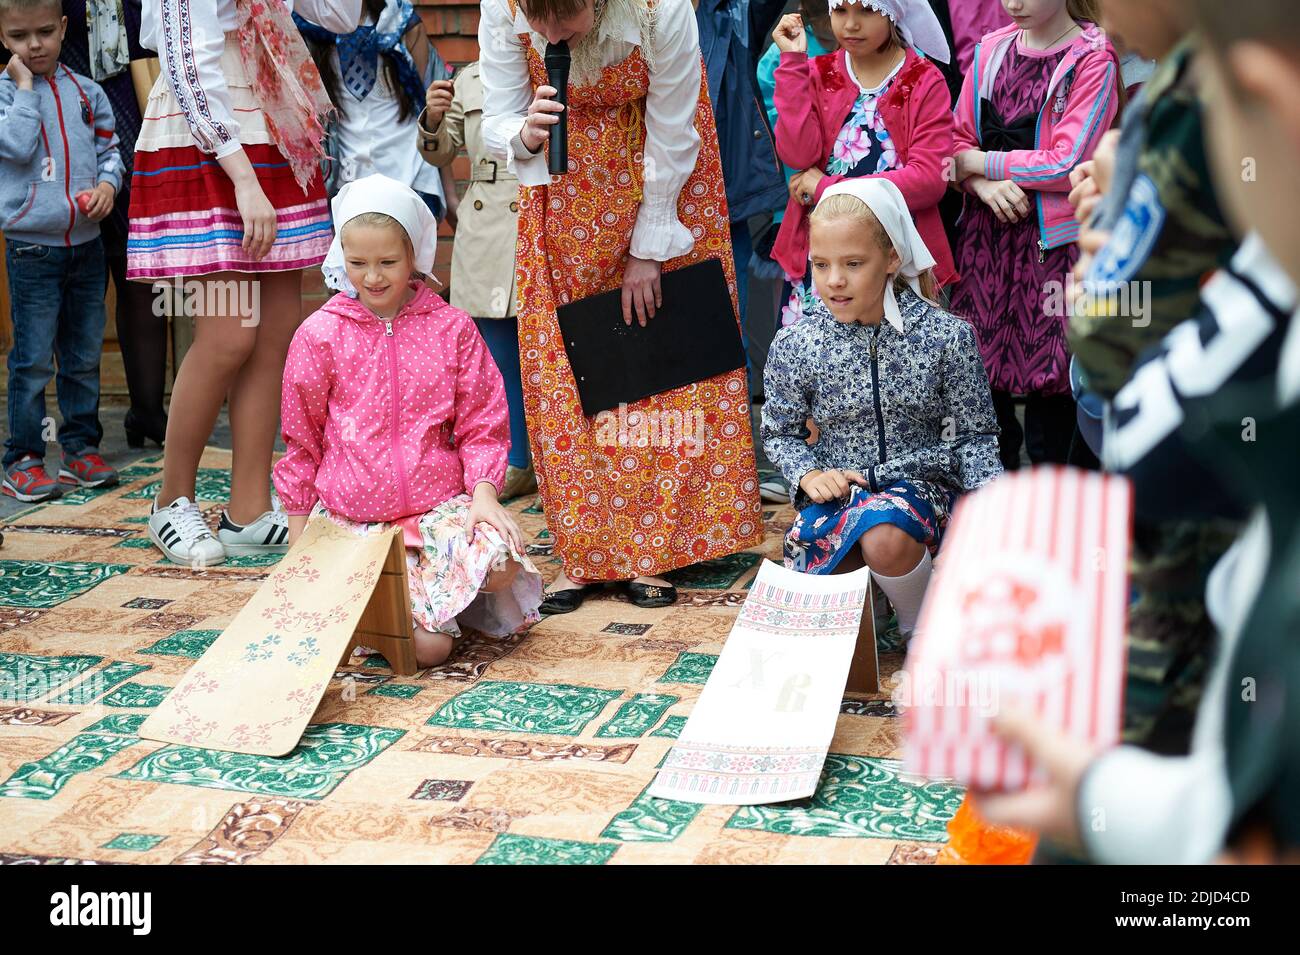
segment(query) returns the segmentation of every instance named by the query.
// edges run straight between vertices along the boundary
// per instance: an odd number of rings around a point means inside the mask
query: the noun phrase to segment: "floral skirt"
[[[847,502],[835,501],[807,506],[799,513],[784,542],[784,562],[787,568],[811,574],[829,574],[858,543],[863,534],[877,525],[892,524],[935,553],[939,546],[955,496],[952,492],[929,482],[901,481],[875,494],[864,488],[853,487]]]
[[[543,578],[527,556],[518,550],[494,528],[480,524],[471,543],[464,528],[472,499],[464,494],[448,500],[419,518],[418,525],[423,547],[406,549],[409,590],[414,624],[427,630],[459,636],[461,624],[492,637],[505,636],[538,621],[543,589]],[[510,589],[494,593],[479,592],[491,571],[511,558],[522,565]],[[387,530],[392,524],[353,522],[318,505],[315,512],[362,537]]]

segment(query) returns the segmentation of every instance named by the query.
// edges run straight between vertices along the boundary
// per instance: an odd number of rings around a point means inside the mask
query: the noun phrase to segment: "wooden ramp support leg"
[[[874,595],[874,586],[868,585],[867,595],[860,622],[859,630],[846,685],[846,691],[857,693],[879,693],[879,674],[876,641]]]
[[[403,538],[399,533],[394,538],[378,582],[339,663],[346,664],[357,646],[366,646],[382,654],[396,675],[412,677],[418,670],[413,639],[411,610]]]

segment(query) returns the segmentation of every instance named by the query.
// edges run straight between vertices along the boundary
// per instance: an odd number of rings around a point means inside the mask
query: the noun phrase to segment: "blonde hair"
[[[1086,21],[1099,26],[1101,22],[1101,13],[1098,0],[1067,0],[1067,11],[1072,18],[1077,21]]]
[[[881,250],[887,253],[894,250],[893,244],[883,226],[867,204],[857,197],[846,193],[837,193],[822,200],[814,209],[809,218],[810,224],[825,223],[833,220],[846,219],[860,224],[868,229]],[[932,269],[928,269],[918,277],[923,297],[937,301],[937,284]],[[911,291],[907,281],[901,274],[894,277],[895,292]]]
[[[345,241],[346,231],[354,225],[393,229],[400,233],[408,256],[414,262],[415,253],[412,241],[405,228],[398,220],[382,212],[372,211],[359,214],[346,222],[340,231],[340,241]],[[423,273],[412,267],[411,276],[422,281],[427,277]]]
[[[1083,21],[1090,23],[1101,30],[1102,16],[1099,0],[1067,0],[1066,7],[1069,16],[1077,22]],[[1123,83],[1118,60],[1116,60],[1116,84],[1118,100],[1118,108],[1111,128],[1118,128],[1128,101],[1127,91]]]

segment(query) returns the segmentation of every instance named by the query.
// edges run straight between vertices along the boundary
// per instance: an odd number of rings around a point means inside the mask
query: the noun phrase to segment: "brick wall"
[[[478,58],[477,32],[479,21],[479,5],[458,0],[413,0],[423,20],[427,31],[441,57],[451,65],[458,68]],[[303,317],[317,309],[329,296],[318,269],[304,272]],[[440,234],[438,251],[435,263],[435,274],[445,285],[449,280],[452,237],[445,224]],[[462,193],[469,174],[468,161],[462,154],[453,164],[453,172]]]

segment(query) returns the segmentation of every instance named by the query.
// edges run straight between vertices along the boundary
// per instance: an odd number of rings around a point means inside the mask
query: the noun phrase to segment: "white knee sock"
[[[873,576],[896,610],[900,631],[904,634],[909,634],[914,630],[932,570],[930,551],[925,550],[918,564],[909,572],[901,576],[891,577],[872,571]]]

